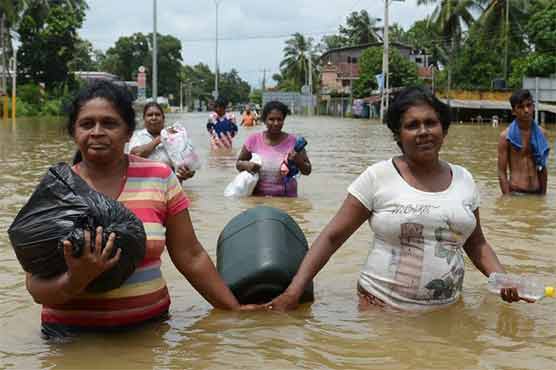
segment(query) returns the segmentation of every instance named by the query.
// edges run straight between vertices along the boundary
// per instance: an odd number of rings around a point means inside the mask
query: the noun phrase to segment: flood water
[[[40,338],[40,306],[35,304],[25,289],[24,274],[13,253],[6,231],[13,218],[29,196],[50,164],[70,159],[74,149],[59,120],[20,120],[14,125],[11,121],[0,125],[0,368],[7,369],[324,369],[554,369],[556,365],[556,300],[546,299],[536,304],[507,304],[486,291],[486,280],[467,259],[463,299],[448,309],[422,314],[387,313],[380,310],[358,311],[355,287],[360,269],[366,258],[372,234],[366,223],[345,244],[315,279],[316,301],[287,314],[272,312],[234,313],[212,310],[164,256],[163,269],[172,298],[171,315],[167,321],[124,333],[105,335],[85,335],[69,343],[51,343]],[[399,153],[386,127],[369,121],[318,117],[288,117],[283,130],[305,136],[309,143],[307,150],[314,167],[311,176],[301,178],[298,199],[252,198],[231,201],[223,197],[223,189],[236,173],[234,166],[236,152],[224,155],[210,154],[204,130],[205,114],[167,115],[167,122],[183,121],[203,159],[203,167],[192,180],[185,182],[185,191],[192,201],[190,212],[199,238],[214,260],[218,235],[226,223],[241,211],[262,203],[286,210],[303,229],[309,242],[313,241],[338,208],[346,195],[346,188],[368,165]],[[501,198],[497,180],[496,145],[501,127],[453,125],[441,154],[444,159],[465,166],[475,177],[481,192],[481,220],[485,234],[508,271],[534,275],[545,283],[556,284],[556,173],[555,154],[550,154],[548,196]],[[249,133],[260,129],[242,129],[236,142],[237,149]],[[554,143],[556,129],[548,127],[550,142]]]

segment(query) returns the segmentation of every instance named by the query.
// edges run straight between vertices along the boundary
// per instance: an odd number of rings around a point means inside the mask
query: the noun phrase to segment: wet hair
[[[165,118],[164,110],[163,109],[161,105],[156,102],[153,101],[146,103],[143,109],[143,117],[145,117],[147,110],[152,107],[156,107],[161,113],[163,118]]]
[[[221,107],[225,108],[227,107],[229,102],[228,101],[225,97],[219,96],[216,100],[214,106],[216,110],[217,107]]]
[[[270,102],[266,103],[263,109],[261,116],[262,121],[264,122],[272,110],[276,110],[282,113],[284,120],[287,116],[287,115],[291,113],[290,109],[283,103],[279,101],[268,101]]]
[[[75,124],[80,111],[83,106],[91,100],[98,98],[104,99],[111,103],[120,116],[127,125],[130,133],[134,131],[136,126],[135,117],[135,112],[133,108],[133,100],[131,95],[127,89],[108,81],[102,80],[98,80],[92,82],[80,90],[75,97],[68,108],[68,119],[66,127],[69,135],[73,137],[75,129]]]
[[[530,91],[526,89],[518,89],[512,94],[509,100],[512,108],[513,109],[518,105],[522,103],[526,100],[534,100]]]
[[[386,118],[387,125],[393,134],[396,141],[401,148],[399,140],[402,118],[406,111],[415,106],[424,105],[429,105],[435,111],[440,122],[441,122],[444,134],[447,134],[451,121],[451,116],[449,107],[433,95],[428,89],[421,87],[407,87],[398,93],[388,110]]]

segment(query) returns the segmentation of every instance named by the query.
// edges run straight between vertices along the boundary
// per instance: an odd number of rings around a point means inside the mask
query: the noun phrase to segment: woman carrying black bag
[[[130,95],[122,88],[104,81],[91,84],[82,90],[74,100],[69,113],[68,132],[77,145],[81,159],[72,168],[90,187],[108,197],[119,201],[143,222],[146,233],[146,250],[145,257],[131,276],[119,288],[100,293],[86,291],[87,286],[105,271],[115,265],[120,257],[120,250],[114,254],[114,239],[118,236],[111,232],[104,246],[102,239],[103,229],[98,228],[94,240],[89,232],[85,231],[85,246],[80,257],[72,255],[72,244],[67,240],[63,242],[64,256],[68,271],[58,276],[47,279],[27,273],[26,286],[36,302],[43,304],[42,317],[43,332],[47,335],[58,335],[85,329],[111,329],[125,327],[165,316],[170,306],[170,297],[160,269],[162,252],[166,246],[173,263],[201,295],[215,307],[226,309],[239,309],[240,305],[218,274],[212,262],[195,235],[188,212],[189,201],[183,192],[175,175],[167,165],[124,154],[125,143],[129,140],[135,127],[135,116]]]

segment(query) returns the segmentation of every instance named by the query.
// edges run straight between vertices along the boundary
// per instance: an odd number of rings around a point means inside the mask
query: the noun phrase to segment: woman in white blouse
[[[135,155],[152,160],[164,163],[172,167],[170,159],[165,149],[161,143],[161,132],[165,124],[165,116],[162,108],[157,102],[149,102],[144,107],[143,114],[144,124],[145,128],[135,132],[132,137],[129,144],[130,154]],[[190,170],[185,166],[181,166],[176,169],[176,175],[181,182],[186,180],[194,176],[195,172]]]
[[[480,197],[472,175],[463,167],[439,159],[439,153],[450,124],[449,108],[426,90],[421,88],[407,88],[399,93],[388,112],[387,122],[401,151],[401,155],[372,165],[349,186],[347,197],[339,210],[314,242],[288,289],[281,295],[265,306],[269,309],[286,310],[295,308],[305,287],[327,262],[335,251],[367,220],[374,233],[374,239],[358,282],[358,293],[362,305],[378,305],[413,311],[448,306],[460,298],[464,274],[464,251],[484,276],[504,270],[490,244],[486,241],[480,225],[479,208]],[[508,302],[521,300],[515,288],[501,290],[501,298]]]

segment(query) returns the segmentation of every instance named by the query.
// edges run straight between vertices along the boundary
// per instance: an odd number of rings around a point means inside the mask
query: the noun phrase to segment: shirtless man
[[[546,195],[547,179],[546,160],[549,148],[544,130],[533,120],[535,108],[531,94],[528,90],[518,90],[512,94],[510,101],[513,114],[516,118],[513,123],[500,134],[498,146],[498,174],[500,187],[503,194],[516,194],[520,193]],[[507,174],[509,168],[509,180]]]

